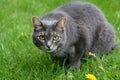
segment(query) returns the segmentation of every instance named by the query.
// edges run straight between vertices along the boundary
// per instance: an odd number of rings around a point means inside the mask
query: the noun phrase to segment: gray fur
[[[110,52],[112,50],[116,47],[116,38],[115,33],[113,28],[106,19],[104,15],[101,10],[94,5],[90,3],[82,2],[72,2],[59,7],[55,10],[52,12],[47,14],[40,19],[41,22],[43,27],[42,30],[36,30],[34,28],[33,35],[33,41],[35,45],[41,49],[45,49],[46,42],[42,42],[37,38],[41,33],[41,31],[43,31],[48,32],[47,37],[53,36],[51,34],[51,32],[55,31],[60,37],[60,39],[59,41],[55,43],[51,43],[52,44],[56,45],[58,47],[54,50],[50,51],[51,56],[58,59],[65,59],[63,58],[67,57],[68,64],[69,64],[75,67],[79,67],[80,65],[80,61],[83,57],[88,55],[88,52],[99,53],[103,54],[106,53]],[[64,17],[68,20],[67,21],[65,25],[64,23],[64,28],[63,32],[59,30],[60,28],[57,26],[56,25],[59,20]],[[59,28],[59,29],[56,29],[56,27]],[[41,25],[38,26],[41,27]],[[36,26],[35,24],[34,26]],[[50,45],[50,41],[49,43]]]

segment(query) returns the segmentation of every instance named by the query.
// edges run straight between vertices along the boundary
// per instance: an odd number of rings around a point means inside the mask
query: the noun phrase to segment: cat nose
[[[47,48],[50,48],[50,45],[47,45]]]
[[[46,48],[50,48],[51,44],[52,44],[51,41],[48,41],[46,46],[48,47]]]

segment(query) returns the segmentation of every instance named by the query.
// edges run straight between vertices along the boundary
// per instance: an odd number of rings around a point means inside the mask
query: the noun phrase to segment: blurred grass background
[[[104,13],[109,22],[114,26],[116,32],[118,45],[118,48],[112,52],[107,56],[102,56],[101,60],[103,65],[106,70],[106,72],[102,71],[99,67],[99,65],[97,61],[93,59],[94,60],[87,60],[87,62],[83,63],[78,71],[74,74],[72,78],[68,79],[71,75],[65,75],[64,72],[65,71],[64,67],[60,67],[58,64],[54,64],[51,60],[49,55],[39,50],[33,45],[31,37],[32,32],[33,28],[31,20],[32,16],[36,16],[40,17],[49,12],[53,10],[57,7],[65,3],[73,1],[74,0],[30,0],[4,0],[0,0],[0,80],[71,80],[86,80],[85,75],[89,73],[94,74],[97,78],[99,80],[120,80],[120,46],[119,48],[120,40],[120,10],[119,3],[120,5],[120,0],[108,0],[110,1],[104,0],[81,0],[84,1],[90,2],[98,6]]]

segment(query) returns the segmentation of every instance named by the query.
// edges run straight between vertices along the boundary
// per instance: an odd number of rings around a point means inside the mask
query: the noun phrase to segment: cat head
[[[36,46],[41,49],[43,49],[49,52],[51,52],[55,51],[61,47],[62,46],[63,46],[66,40],[65,29],[67,21],[66,17],[63,17],[58,20],[45,20],[41,19],[41,20],[36,17],[33,17],[32,20],[34,29],[32,37],[33,37],[33,41]]]

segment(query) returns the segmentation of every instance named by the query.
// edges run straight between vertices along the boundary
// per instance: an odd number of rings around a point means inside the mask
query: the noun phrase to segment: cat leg
[[[71,47],[70,52],[68,56],[68,60],[70,65],[75,68],[79,68],[80,67],[81,59],[81,55],[77,54],[76,55],[75,47]]]
[[[80,67],[80,64],[81,62],[79,58],[77,60],[76,57],[69,57],[69,62],[72,67],[76,69]]]

